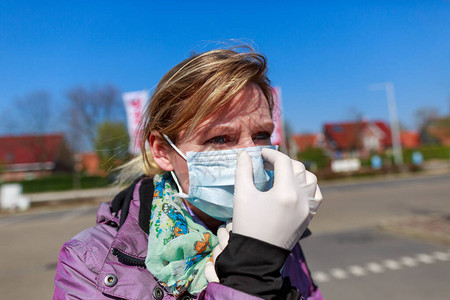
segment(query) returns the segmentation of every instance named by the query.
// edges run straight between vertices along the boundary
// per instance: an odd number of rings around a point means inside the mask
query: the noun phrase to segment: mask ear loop
[[[180,151],[182,150],[179,150],[166,134],[162,133],[163,136],[166,140],[178,154],[182,157],[187,161],[187,159],[185,155]]]
[[[171,174],[178,188],[179,192],[179,193],[175,195],[185,198],[189,198],[188,194],[187,194],[183,192],[178,180],[177,177],[173,171],[170,171]],[[183,158],[187,161],[187,160],[186,156],[182,153],[180,149],[179,150],[166,134],[162,133],[163,136],[166,140],[177,153]]]
[[[178,188],[179,192],[180,193],[176,193],[175,195],[183,198],[189,198],[189,195],[185,193],[184,193],[174,172],[172,171],[170,171],[171,174]]]

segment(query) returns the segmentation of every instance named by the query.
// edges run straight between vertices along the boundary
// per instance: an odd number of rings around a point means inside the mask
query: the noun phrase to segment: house
[[[362,158],[368,157],[372,153],[381,153],[392,146],[391,132],[390,129],[386,123],[382,121],[363,121],[350,122],[328,123],[324,125],[323,133],[326,141],[326,145],[332,157],[336,159],[357,157]]]
[[[75,165],[75,169],[80,172],[84,172],[86,174],[90,176],[101,176],[105,175],[105,171],[101,170],[100,167],[100,159],[97,153],[95,152],[82,152],[84,153],[79,153],[75,154],[75,158],[76,162]]]
[[[314,133],[312,134],[296,134],[291,136],[291,153],[298,153],[303,151],[307,149],[308,148],[323,148],[325,144],[325,139],[323,134],[321,133]]]
[[[438,141],[438,143],[444,146],[450,146],[450,116],[445,116],[447,117],[438,118],[434,119],[428,126],[427,128],[427,132]]]
[[[416,131],[402,131],[400,134],[400,138],[402,147],[411,149],[412,148],[416,148],[420,146],[420,134]]]
[[[0,163],[1,181],[17,181],[26,179],[46,176],[59,171],[71,171],[73,167],[72,155],[62,134],[47,134],[43,135],[0,136]]]

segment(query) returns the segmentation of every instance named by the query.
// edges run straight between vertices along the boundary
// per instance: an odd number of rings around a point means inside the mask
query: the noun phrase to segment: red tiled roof
[[[317,140],[317,134],[300,134],[298,135],[293,135],[293,138],[297,146],[300,151],[303,151],[309,147],[313,147],[316,146]]]
[[[11,136],[0,136],[0,164],[10,165],[15,164],[37,163],[48,162],[54,162],[58,157],[59,153],[64,141],[64,138],[62,134],[49,134],[47,135],[33,135]]]
[[[369,124],[375,124],[384,134],[382,138],[382,144],[386,147],[392,146],[390,130],[386,123],[382,121],[366,122],[368,121],[362,121],[360,122],[352,122],[330,123],[326,123],[324,126],[324,132],[328,139],[330,139],[336,143],[335,147],[341,149],[345,149],[356,148],[361,147],[361,136]]]
[[[415,148],[419,146],[420,142],[420,140],[419,133],[415,131],[402,131],[400,134],[401,143],[403,147],[408,148]]]
[[[372,123],[374,123],[381,129],[384,134],[384,136],[382,140],[382,142],[385,147],[389,147],[392,146],[392,139],[390,127],[384,122],[382,121],[376,121]]]

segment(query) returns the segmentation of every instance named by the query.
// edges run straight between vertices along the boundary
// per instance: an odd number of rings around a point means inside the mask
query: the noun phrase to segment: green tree
[[[128,148],[129,146],[129,137],[125,125],[120,122],[106,121],[98,125],[95,140],[95,149],[100,159],[100,167],[104,170],[109,171],[113,168],[118,166],[124,162],[129,156]]]
[[[330,159],[329,158],[325,151],[321,148],[313,147],[308,147],[308,148],[298,154],[298,159],[303,163],[304,163],[307,168],[312,169],[314,164],[315,165],[317,169],[322,169],[328,167]]]
[[[94,86],[90,88],[86,88],[81,86],[70,89],[67,93],[68,104],[66,118],[66,122],[68,126],[68,133],[71,141],[75,141],[71,148],[77,152],[94,148],[97,140],[96,131],[100,125],[105,122],[116,122],[119,120],[124,108],[120,98],[120,92],[114,85],[105,85],[103,86]]]

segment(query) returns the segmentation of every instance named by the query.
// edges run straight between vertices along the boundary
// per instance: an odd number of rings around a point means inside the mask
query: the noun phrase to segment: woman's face
[[[259,87],[255,84],[251,83],[244,88],[241,92],[236,95],[229,105],[216,112],[201,122],[191,135],[187,136],[181,133],[176,145],[185,155],[187,151],[198,152],[231,149],[270,145],[270,139],[274,126],[271,116],[268,103],[266,98]],[[189,180],[187,164],[186,160],[179,155],[175,150],[169,148],[168,156],[174,171],[184,192],[189,193]]]
[[[270,139],[274,126],[271,116],[268,103],[266,98],[259,87],[255,84],[251,83],[246,86],[228,105],[212,114],[210,117],[205,118],[190,135],[186,135],[185,132],[181,132],[178,138],[176,145],[185,155],[189,151],[199,152],[208,151],[243,148],[258,146],[270,145]],[[154,160],[163,170],[170,171],[174,171],[184,193],[189,193],[189,180],[188,169],[186,160],[164,141],[152,134],[150,137],[150,143]],[[210,229],[216,228],[222,223],[207,215],[185,200],[185,204],[191,208],[195,213],[199,217],[203,220]]]

